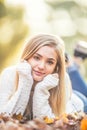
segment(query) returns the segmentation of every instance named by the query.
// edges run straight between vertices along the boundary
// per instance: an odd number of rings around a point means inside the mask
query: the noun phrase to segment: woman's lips
[[[35,75],[39,76],[43,76],[44,74],[44,73],[37,71],[33,70],[35,71],[33,71]]]

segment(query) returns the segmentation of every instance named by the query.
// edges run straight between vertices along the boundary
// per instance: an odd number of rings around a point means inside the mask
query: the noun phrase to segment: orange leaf
[[[83,118],[81,122],[81,130],[87,130],[87,117],[85,118]]]

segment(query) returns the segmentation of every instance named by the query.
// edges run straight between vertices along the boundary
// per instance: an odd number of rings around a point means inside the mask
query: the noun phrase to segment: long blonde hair
[[[65,50],[63,41],[60,37],[48,34],[39,34],[37,35],[36,35],[29,40],[29,41],[25,46],[23,52],[21,56],[21,59],[26,60],[27,60],[35,54],[33,53],[36,53],[38,49],[39,49],[44,46],[50,46],[54,47],[55,50],[58,56],[58,60],[57,58],[58,61],[56,67],[56,72],[58,72],[59,78],[59,83],[57,87],[50,90],[50,95],[49,102],[52,109],[55,115],[58,116],[65,112],[65,102],[66,104],[65,99],[65,59],[64,52]]]

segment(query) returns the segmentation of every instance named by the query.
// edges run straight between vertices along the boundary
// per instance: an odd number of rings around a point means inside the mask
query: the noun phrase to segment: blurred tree
[[[16,6],[16,7],[9,6],[5,4],[4,0],[0,0],[0,72],[5,66],[6,68],[6,63],[5,65],[6,60],[11,58],[11,56],[15,53],[16,49],[20,46],[18,45],[21,45],[25,37],[28,33],[29,27],[28,29],[28,25],[26,25],[23,19],[24,14],[24,10],[23,7]]]

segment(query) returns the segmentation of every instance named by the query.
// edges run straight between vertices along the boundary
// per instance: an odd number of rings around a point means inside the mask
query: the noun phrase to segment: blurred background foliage
[[[19,7],[14,7],[6,5],[4,1],[5,0],[0,0],[0,70],[1,70],[5,67],[9,65],[10,65],[10,58],[11,60],[11,65],[13,61],[14,63],[13,56],[14,54],[16,58],[17,49],[18,50],[22,47],[20,46],[22,42],[27,34],[29,30],[26,24],[24,23],[23,18],[24,12],[23,8],[18,6]]]
[[[73,50],[75,46],[75,45],[78,41],[82,40],[87,42],[87,0],[79,1],[81,0],[45,0],[45,1],[48,6],[49,13],[48,14],[48,19],[47,19],[49,22],[51,28],[53,33],[60,35],[63,39],[65,42],[65,44],[67,52],[73,56]],[[83,64],[82,69],[83,70],[81,70],[86,80],[87,80],[87,59],[86,59]]]
[[[78,2],[74,0],[53,0],[55,1],[51,0],[45,0],[45,1],[49,6],[49,13],[48,20],[53,32],[54,32],[62,36],[66,44],[67,44],[66,47],[67,50],[71,52],[70,53],[73,51],[72,47],[72,43],[74,44],[79,40],[83,40],[87,41],[87,1],[85,6],[85,4],[83,1],[84,4],[81,4],[79,0],[78,1]],[[68,45],[70,46],[67,46]]]
[[[33,3],[34,8],[33,6],[33,8],[27,4],[28,9],[29,8],[31,7],[34,12],[34,16],[36,19],[36,21],[34,20],[30,23],[29,21],[27,26],[27,24],[24,20],[25,15],[25,11],[23,7],[24,6],[13,6],[6,3],[6,0],[0,0],[0,71],[7,66],[13,64],[17,61],[21,47],[23,44],[25,39],[31,35],[32,35],[35,33],[41,33],[39,32],[50,33],[55,34],[61,36],[65,42],[66,51],[72,55],[73,55],[73,49],[77,41],[82,40],[87,41],[87,0],[42,0],[37,0],[37,2],[43,2],[44,3],[42,7],[34,7],[38,5],[35,5],[34,3],[35,1],[33,0],[28,0],[34,2]],[[44,8],[46,13],[44,18],[43,14],[42,13],[43,21],[42,21],[37,17],[41,14],[36,14],[35,8],[38,8],[38,13],[41,13],[41,9],[43,9]],[[87,77],[87,59],[84,63],[85,68],[85,77]],[[31,17],[26,18],[31,21]],[[36,24],[36,27],[32,24]],[[37,22],[38,19],[39,22]]]

